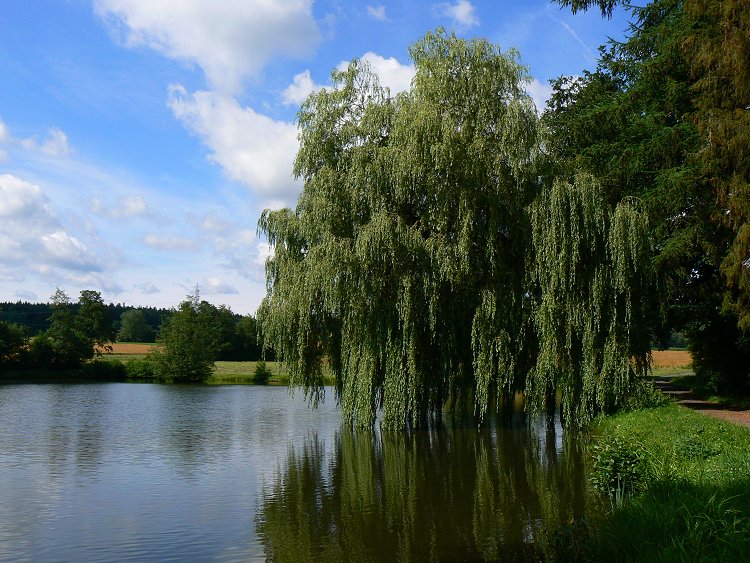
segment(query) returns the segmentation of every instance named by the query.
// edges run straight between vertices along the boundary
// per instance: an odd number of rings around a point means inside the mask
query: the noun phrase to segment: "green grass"
[[[260,362],[250,361],[243,362],[231,361],[217,361],[215,364],[215,370],[213,374],[206,382],[206,384],[213,385],[242,384],[254,384],[254,376],[256,365]],[[281,363],[277,362],[267,361],[266,366],[273,373],[267,384],[272,385],[287,385],[289,382],[289,377]],[[324,367],[323,372],[325,385],[334,385],[333,377],[329,370]]]
[[[657,368],[652,368],[651,373],[652,377],[660,377],[678,375],[692,375],[693,373],[690,367],[659,367]]]
[[[750,429],[714,419],[675,405],[660,408],[636,411],[601,419],[592,432],[594,452],[609,449],[622,456],[623,448],[631,453],[628,460],[636,463],[637,484],[629,489],[635,491],[625,498],[613,496],[610,511],[594,527],[591,559],[627,561],[750,561]]]
[[[130,360],[141,360],[146,358],[147,354],[104,354],[101,358],[107,359],[111,359],[120,361],[124,363]]]
[[[215,370],[213,374],[205,383],[212,385],[241,384],[253,384],[255,371],[256,367],[259,362],[251,361],[240,362],[236,361],[217,361],[215,364]],[[273,385],[283,385],[288,384],[288,377],[282,368],[281,362],[268,362],[265,364],[273,374],[269,380],[268,384]]]

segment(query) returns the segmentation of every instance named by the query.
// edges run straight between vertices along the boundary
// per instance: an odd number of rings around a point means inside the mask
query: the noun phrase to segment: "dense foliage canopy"
[[[683,330],[689,339],[697,373],[708,383],[731,391],[750,387],[750,158],[750,3],[734,0],[656,0],[641,8],[631,8],[634,20],[626,42],[611,42],[602,52],[598,68],[577,80],[559,79],[543,120],[550,129],[548,147],[558,174],[571,175],[585,169],[601,180],[611,204],[631,195],[642,199],[650,218],[651,233],[656,245],[654,262],[660,282],[664,331]],[[606,14],[616,2],[560,0],[578,10],[597,5]]]
[[[75,310],[71,307],[70,299],[64,291],[58,288],[52,298],[52,311],[49,328],[38,333],[31,341],[29,346],[30,364],[34,366],[49,369],[60,369],[77,368],[103,350],[112,338],[111,321],[107,317],[107,312],[99,292],[88,290],[81,291],[78,306]]]
[[[146,317],[142,310],[136,309],[128,309],[121,314],[120,319],[120,328],[117,333],[117,340],[123,342],[155,342],[155,332],[146,321]]]
[[[409,50],[417,71],[410,90],[393,98],[364,62],[353,61],[346,70],[333,72],[333,87],[311,95],[299,111],[301,145],[294,171],[305,183],[297,208],[263,213],[259,226],[276,251],[267,264],[268,295],[258,311],[265,339],[290,366],[292,385],[302,384],[316,402],[322,389],[321,366],[325,358],[336,376],[337,393],[346,420],[360,426],[372,426],[378,406],[382,406],[384,427],[395,428],[424,424],[446,405],[456,405],[470,395],[480,418],[497,401],[529,386],[546,396],[552,382],[547,368],[568,365],[573,389],[599,389],[593,370],[578,373],[563,357],[577,352],[554,340],[558,324],[569,322],[550,311],[551,318],[535,312],[557,289],[546,272],[550,256],[535,257],[534,243],[556,253],[544,233],[557,192],[542,182],[542,132],[533,103],[524,90],[528,77],[515,52],[504,53],[485,40],[465,41],[440,31],[428,34]],[[645,365],[643,341],[627,331],[645,330],[641,309],[621,285],[639,277],[645,243],[634,206],[623,207],[610,218],[610,206],[592,186],[581,203],[582,222],[559,226],[573,237],[560,259],[574,261],[585,246],[596,247],[598,262],[577,261],[572,269],[586,268],[585,283],[613,283],[620,301],[590,321],[601,324],[575,337],[591,334],[612,346],[607,376],[633,378],[629,357],[636,353],[640,369]],[[581,424],[606,403],[598,390],[575,414]],[[533,370],[540,346],[547,351],[543,368]],[[604,280],[594,272],[613,263],[617,269]],[[527,211],[541,190],[545,195],[535,205],[535,216]],[[561,304],[568,312],[581,304],[572,299]],[[612,328],[622,318],[633,323],[626,329]],[[532,217],[540,241],[532,240]],[[598,286],[589,295],[600,297]],[[526,264],[536,264],[532,275]]]
[[[197,290],[188,296],[170,316],[162,326],[159,335],[160,349],[150,352],[149,358],[153,363],[156,376],[163,381],[178,382],[199,382],[205,380],[212,374],[215,361],[218,357],[223,344],[221,319],[224,308],[218,308],[206,301],[201,301]]]

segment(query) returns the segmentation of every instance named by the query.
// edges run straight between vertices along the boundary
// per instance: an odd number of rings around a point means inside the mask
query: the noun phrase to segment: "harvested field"
[[[652,352],[653,356],[653,368],[690,368],[692,360],[689,352],[685,350],[664,350],[662,351],[656,350]]]
[[[159,347],[155,344],[149,343],[112,343],[112,350],[111,354],[118,355],[146,355],[151,349]]]

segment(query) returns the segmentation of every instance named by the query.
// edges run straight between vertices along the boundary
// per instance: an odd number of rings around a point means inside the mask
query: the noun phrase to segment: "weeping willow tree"
[[[563,418],[577,425],[586,425],[596,413],[615,409],[628,398],[638,377],[646,374],[650,360],[650,330],[646,321],[651,279],[648,222],[636,199],[625,199],[613,210],[606,204],[599,184],[589,175],[579,175],[572,184],[558,180],[535,201],[530,210],[534,254],[530,285],[538,291],[538,303],[534,310],[534,320],[539,347],[536,365],[529,373],[526,392],[537,407],[553,405],[556,392],[561,391]]]
[[[541,130],[533,103],[524,90],[528,77],[515,52],[504,53],[484,40],[466,41],[440,31],[428,34],[409,49],[416,71],[410,90],[392,97],[365,63],[354,61],[346,70],[333,72],[333,87],[311,95],[299,111],[300,147],[293,172],[305,182],[296,210],[265,211],[258,225],[276,251],[266,265],[267,293],[258,314],[265,340],[290,367],[290,384],[303,386],[314,403],[323,392],[322,363],[326,361],[336,377],[336,395],[347,423],[370,427],[380,406],[385,428],[424,426],[446,406],[463,405],[469,396],[480,419],[494,403],[524,388],[537,355],[541,364],[528,383],[538,396],[549,396],[559,386],[567,393],[566,413],[592,412],[590,406],[613,402],[603,387],[577,371],[606,367],[605,379],[619,378],[613,397],[621,396],[633,346],[628,331],[640,313],[632,308],[639,295],[626,296],[638,275],[624,272],[643,257],[641,246],[629,247],[639,214],[629,205],[610,215],[586,187],[565,201],[546,194],[528,211],[540,190]],[[562,222],[580,196],[585,230],[570,232],[571,244],[592,254],[594,271],[579,296],[578,279],[555,281],[542,271],[555,254],[535,253],[531,244],[545,246],[543,222],[548,215]],[[563,254],[571,271],[589,268],[586,255]],[[578,332],[552,339],[549,333],[571,327]],[[560,305],[553,303],[560,287],[569,292]],[[591,296],[599,301],[593,317],[588,316]],[[584,320],[605,325],[584,329]],[[643,368],[644,357],[638,354],[637,369]],[[622,269],[612,274],[605,272],[611,265]],[[527,273],[527,264],[534,264],[534,275]],[[539,331],[542,351],[535,350]],[[535,217],[534,237],[529,219]]]
[[[291,384],[304,386],[316,401],[322,389],[321,361],[326,358],[336,377],[336,388],[345,419],[359,426],[371,426],[378,406],[383,406],[383,424],[390,429],[423,424],[466,389],[475,393],[478,413],[483,413],[496,390],[523,386],[523,374],[517,360],[523,349],[526,320],[523,264],[528,240],[527,208],[535,192],[539,129],[534,104],[524,90],[528,75],[513,51],[505,53],[484,40],[465,41],[440,31],[428,34],[409,49],[416,71],[410,91],[392,97],[364,62],[355,61],[344,71],[333,72],[333,87],[311,95],[298,113],[301,144],[293,172],[305,182],[296,209],[264,213],[258,225],[276,251],[267,264],[267,296],[258,312],[266,340],[289,365]]]

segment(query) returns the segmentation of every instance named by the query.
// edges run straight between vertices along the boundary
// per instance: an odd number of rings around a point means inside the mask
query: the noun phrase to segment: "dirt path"
[[[710,416],[748,427],[750,427],[750,410],[744,410],[727,405],[712,402],[700,399],[693,394],[688,388],[675,385],[671,382],[677,377],[690,373],[687,371],[683,374],[676,374],[657,378],[654,382],[656,388],[665,394],[673,398],[677,403]]]

